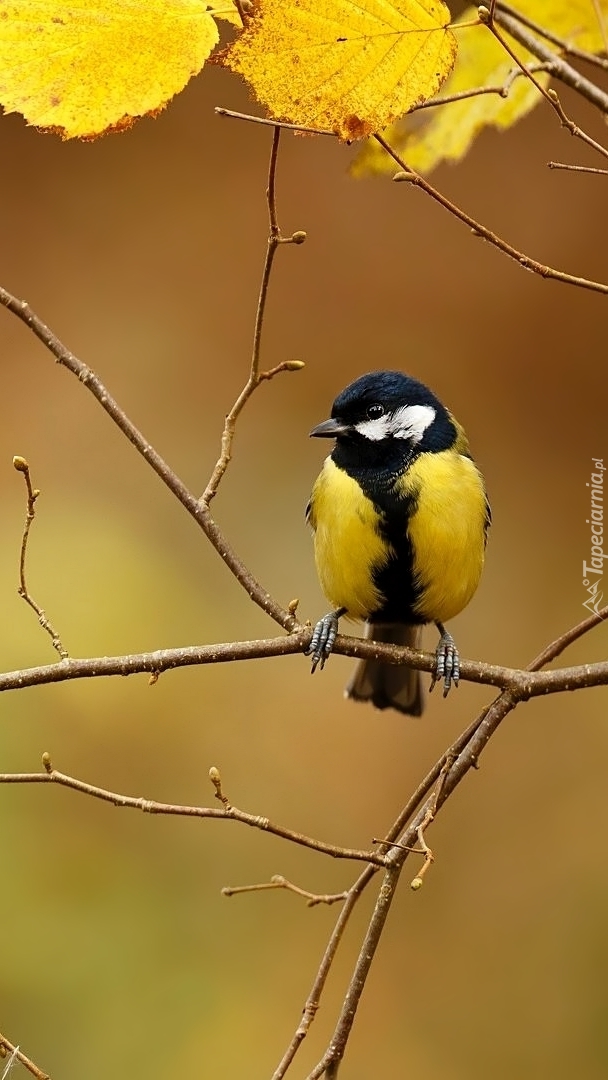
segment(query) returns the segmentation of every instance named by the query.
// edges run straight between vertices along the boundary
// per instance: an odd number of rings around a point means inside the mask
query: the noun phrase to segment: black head
[[[389,457],[411,458],[419,452],[445,450],[454,444],[457,434],[454,424],[448,412],[436,396],[424,385],[413,378],[397,371],[375,371],[362,376],[343,390],[333,403],[331,419],[317,426],[310,434],[315,437],[335,438],[338,445],[345,449],[349,446],[360,453],[372,454],[374,458]]]

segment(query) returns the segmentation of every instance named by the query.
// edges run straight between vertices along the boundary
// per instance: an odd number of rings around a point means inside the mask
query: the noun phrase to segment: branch
[[[128,808],[155,815],[232,820],[335,858],[362,861],[380,867],[385,865],[384,856],[374,852],[348,848],[323,842],[271,822],[265,817],[250,814],[234,806],[222,795],[219,800],[223,804],[221,808],[193,806],[164,803],[114,792],[91,784],[54,769],[49,756],[46,752],[43,756],[44,773],[0,773],[0,784],[56,784],[122,808]],[[211,781],[218,791],[219,771],[213,767],[209,772]]]
[[[63,659],[67,658],[68,654],[62,644],[60,637],[47,618],[44,611],[31,596],[27,587],[25,571],[27,550],[30,528],[35,516],[35,503],[40,494],[40,490],[32,488],[29,466],[26,460],[20,456],[15,456],[12,461],[16,470],[22,473],[26,485],[27,501],[26,519],[22,536],[19,573],[20,581],[18,593],[35,612],[42,628],[50,635],[53,646]]]
[[[475,235],[486,240],[524,268],[543,277],[608,295],[608,285],[568,274],[545,265],[531,258],[511,245],[473,218],[436,189],[422,176],[411,168],[380,134],[375,134],[373,137],[403,170],[395,174],[392,180],[407,182],[419,188],[470,228]]]
[[[594,65],[598,66],[604,70],[608,70],[608,60],[573,45],[566,40],[556,35],[548,28],[539,24],[501,0],[496,0],[491,14],[495,21],[499,21],[504,16],[510,17],[523,27],[527,27],[535,34],[556,45],[561,52]],[[567,77],[579,74],[558,58],[558,63],[562,71],[567,72]],[[527,49],[537,55],[534,50],[542,45],[533,39],[525,39],[534,42],[534,49],[526,44]],[[519,30],[514,33],[510,30],[511,36],[515,37]],[[516,38],[523,44],[522,38]],[[600,17],[600,28],[603,25]],[[566,77],[562,81],[567,82]]]
[[[517,249],[476,220],[436,189],[423,177],[414,171],[379,133],[372,136],[402,169],[392,179],[399,181],[406,181],[419,188],[470,229],[474,235],[486,240],[525,269],[544,277],[582,288],[608,295],[608,284],[598,282],[568,274],[538,262]],[[266,119],[225,109],[215,109],[218,114],[263,125],[279,126],[310,134],[331,135],[336,138],[335,133]]]
[[[608,170],[572,164],[560,163],[562,162],[549,161],[546,166],[550,169],[557,170],[572,171],[580,173],[584,173],[608,176]]]
[[[0,692],[84,678],[123,676],[147,673],[156,680],[161,673],[177,668],[258,659],[296,654],[304,651],[310,642],[311,628],[305,627],[284,637],[184,647],[129,655],[80,659],[67,658],[58,663],[0,674]],[[535,673],[534,669],[516,669],[463,659],[460,668],[460,680],[512,690],[520,700],[552,693],[608,684],[608,661]],[[374,659],[397,665],[404,663],[413,668],[433,674],[436,664],[435,654],[404,647],[374,642],[367,639],[338,635],[332,653],[359,659]],[[564,643],[560,651],[578,637],[608,617],[608,605],[556,640]]]
[[[293,243],[300,245],[306,240],[306,233],[301,230],[294,232],[291,237],[283,238],[280,233],[277,218],[275,186],[276,172],[280,135],[280,126],[274,125],[273,138],[270,159],[267,193],[266,191],[269,219],[269,234],[255,321],[252,356],[249,377],[243,389],[226,417],[221,442],[221,453],[205,490],[200,501],[206,508],[216,494],[232,456],[232,447],[237,419],[248,400],[263,380],[269,380],[279,373],[285,371],[297,371],[305,366],[302,360],[287,360],[268,371],[259,372],[261,339],[269,284],[275,254],[279,245]]]
[[[0,286],[0,303],[21,320],[42,342],[60,364],[72,372],[89,391],[139,453],[200,527],[232,573],[253,601],[288,632],[298,624],[293,613],[279,605],[254,577],[227,541],[205,505],[201,503],[130,420],[94,372],[62,343],[51,330],[32,310],[26,302],[17,298]]]
[[[5,1036],[0,1033],[0,1059],[6,1057],[7,1053],[11,1055],[4,1070],[2,1076],[7,1077],[12,1064],[16,1060],[20,1062],[37,1080],[50,1080],[50,1076],[39,1068],[33,1061],[23,1054],[18,1046],[14,1046]]]
[[[337,138],[336,133],[332,130],[308,127],[274,119],[265,118],[239,112],[222,107],[215,107],[214,111],[216,115],[223,117],[241,120],[259,124],[263,126],[270,126],[276,129],[287,130],[294,132],[327,136]]]
[[[311,907],[321,904],[329,905],[346,900],[348,896],[348,892],[329,894],[317,894],[301,888],[289,881],[281,875],[273,875],[269,882],[221,888],[222,895],[229,897],[246,893],[283,889],[291,892],[307,900],[307,906]]]
[[[388,832],[384,844],[389,847],[386,857],[391,866],[386,871],[346,994],[340,1015],[327,1049],[317,1065],[308,1075],[307,1080],[335,1077],[344,1054],[368,973],[393,901],[403,865],[417,843],[423,847],[426,862],[410,885],[417,892],[433,858],[423,834],[443,805],[470,769],[477,767],[479,756],[502,721],[519,703],[519,699],[507,689],[477,717],[436,763],[411,797]],[[273,1075],[273,1080],[283,1079],[316,1014],[324,985],[349,918],[358,899],[377,871],[375,867],[368,866],[354,883],[338,919],[305,1006],[302,1019],[278,1068]],[[525,669],[531,675],[562,653],[564,649],[600,623],[608,614],[608,606],[597,615],[587,618],[561,635],[542,650]]]
[[[434,857],[423,835],[445,801],[469,770],[477,765],[481,752],[505,716],[527,697],[580,685],[596,685],[592,680],[600,668],[604,683],[608,681],[608,663],[542,673],[539,669],[559,656],[565,648],[608,617],[608,606],[557,637],[523,671],[496,669],[508,674],[507,689],[480,715],[439,759],[415,791],[382,841],[386,854],[334,846],[277,825],[234,807],[225,795],[217,768],[208,772],[222,809],[161,803],[117,793],[89,784],[54,769],[48,755],[43,755],[44,773],[0,774],[0,783],[54,783],[112,804],[155,814],[234,820],[333,857],[365,861],[365,868],[348,892],[324,896],[307,892],[279,877],[266,884],[229,889],[228,893],[281,887],[305,896],[312,903],[345,901],[304,1007],[302,1019],[272,1080],[284,1077],[316,1014],[325,983],[354,906],[379,868],[387,870],[330,1047],[308,1079],[335,1076],[347,1043],[357,1007],[388,914],[404,862],[411,851],[422,850],[426,860],[411,885],[417,890]],[[299,651],[310,636],[310,629],[301,634],[268,642],[250,642],[188,650],[149,654],[152,666],[146,669],[156,673],[162,660],[193,660],[195,654],[207,653],[206,660],[235,659],[240,646],[245,655],[263,646],[273,649],[264,655]],[[434,658],[428,654],[339,637],[338,644],[345,642],[344,653],[372,655],[388,652],[390,661],[397,662],[398,654],[410,654],[416,665],[432,670]],[[74,665],[92,662],[67,660],[52,667],[56,675]],[[463,678],[470,666],[482,674],[486,665],[463,662]],[[94,663],[112,663],[112,657]],[[121,663],[130,658],[113,658]]]
[[[503,84],[494,86],[482,86],[456,92],[452,94],[441,95],[413,105],[405,115],[409,116],[418,111],[453,103],[484,95],[497,95],[505,99],[509,96],[510,89],[517,79],[526,76],[528,71],[553,73],[553,65],[550,61],[529,66],[525,73],[519,65],[509,73]]]
[[[337,1075],[337,1069],[342,1059],[363,989],[394,898],[402,869],[402,864],[394,866],[385,873],[366,935],[362,944],[357,962],[343,1005],[341,1015],[327,1050],[318,1064],[308,1075],[307,1080],[318,1080],[325,1075],[329,1080]]]
[[[478,10],[480,19],[487,27],[508,55],[516,62],[523,72],[556,113],[561,124],[574,136],[580,139],[604,156],[608,158],[608,149],[592,138],[567,116],[555,91],[544,87],[520,59],[497,29],[497,23],[501,25],[535,55],[552,62],[560,60],[557,56],[537,42],[535,38],[520,28],[517,22],[506,15],[498,15],[494,18],[486,7],[480,6]],[[583,78],[578,72],[563,61],[554,65],[554,74],[598,107],[604,114],[608,113],[608,96],[593,83]]]

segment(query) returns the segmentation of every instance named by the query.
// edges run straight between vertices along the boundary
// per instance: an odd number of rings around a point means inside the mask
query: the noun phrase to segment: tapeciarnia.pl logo
[[[603,508],[604,492],[604,478],[603,474],[606,469],[602,458],[592,458],[593,470],[589,481],[586,485],[590,490],[591,501],[590,518],[585,521],[591,526],[591,535],[590,562],[583,560],[583,585],[590,596],[583,603],[584,607],[595,614],[599,614],[603,593],[601,587],[604,570],[604,560],[608,558],[608,553],[603,552],[603,528],[604,512]]]

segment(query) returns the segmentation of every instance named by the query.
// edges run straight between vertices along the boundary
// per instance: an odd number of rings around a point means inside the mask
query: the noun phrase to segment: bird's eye
[[[383,416],[385,411],[383,406],[378,403],[374,403],[369,405],[367,409],[367,417],[371,420],[379,418]]]

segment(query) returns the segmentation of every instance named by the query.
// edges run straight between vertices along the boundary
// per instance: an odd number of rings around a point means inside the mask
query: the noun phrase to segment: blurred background
[[[303,620],[327,610],[316,580],[304,507],[326,448],[307,438],[344,384],[373,367],[399,367],[428,382],[464,424],[488,484],[494,515],[485,576],[475,600],[452,626],[463,656],[519,667],[584,615],[581,564],[587,555],[590,457],[608,457],[607,297],[540,279],[500,255],[416,190],[384,180],[354,182],[347,173],[354,152],[330,139],[283,137],[276,184],[282,233],[304,228],[308,241],[278,251],[263,334],[263,366],[301,357],[307,368],[262,386],[239,421],[233,462],[213,508],[218,522],[257,578],[283,605],[298,596]],[[233,823],[156,818],[111,807],[55,787],[1,786],[0,1029],[57,1080],[201,1077],[268,1080],[290,1039],[337,913],[278,891],[223,899],[221,886],[265,881],[276,872],[321,893],[348,888],[358,870]],[[417,895],[403,882],[362,1000],[343,1069],[345,1080],[414,1075],[428,1080],[605,1077],[608,1066],[606,998],[608,872],[604,839],[608,825],[606,689],[531,701],[511,715],[430,831],[436,862]],[[252,110],[239,79],[212,69],[193,81],[159,118],[93,144],[64,144],[10,116],[1,120],[2,190],[0,282],[30,305],[101,378],[146,436],[195,492],[202,492],[217,456],[224,415],[246,379],[267,230],[265,195],[271,129],[214,117],[213,106]],[[434,694],[421,721],[346,703],[341,694],[353,662],[337,657],[313,680],[304,656],[169,672],[151,688],[146,677],[75,682],[2,695],[0,771],[36,771],[46,750],[59,770],[126,794],[179,803],[214,804],[207,769],[218,766],[229,800],[244,809],[335,843],[364,847],[385,831],[423,774],[493,694],[465,683],[446,702]],[[269,636],[277,629],[246,597],[197,528],[84,389],[11,314],[0,311],[2,381],[0,571],[2,669],[54,662],[51,644],[16,591],[26,492],[12,455],[27,457],[40,497],[29,549],[28,584],[75,657]],[[510,134],[485,133],[462,166],[439,169],[432,179],[451,198],[529,255],[572,273],[608,281],[605,178],[547,171],[550,158],[597,165],[542,106]],[[371,893],[352,920],[313,1030],[289,1076],[304,1077],[326,1046],[370,909]],[[565,664],[605,659],[608,635],[602,626],[566,653]],[[576,119],[606,141],[584,106],[563,95]]]

